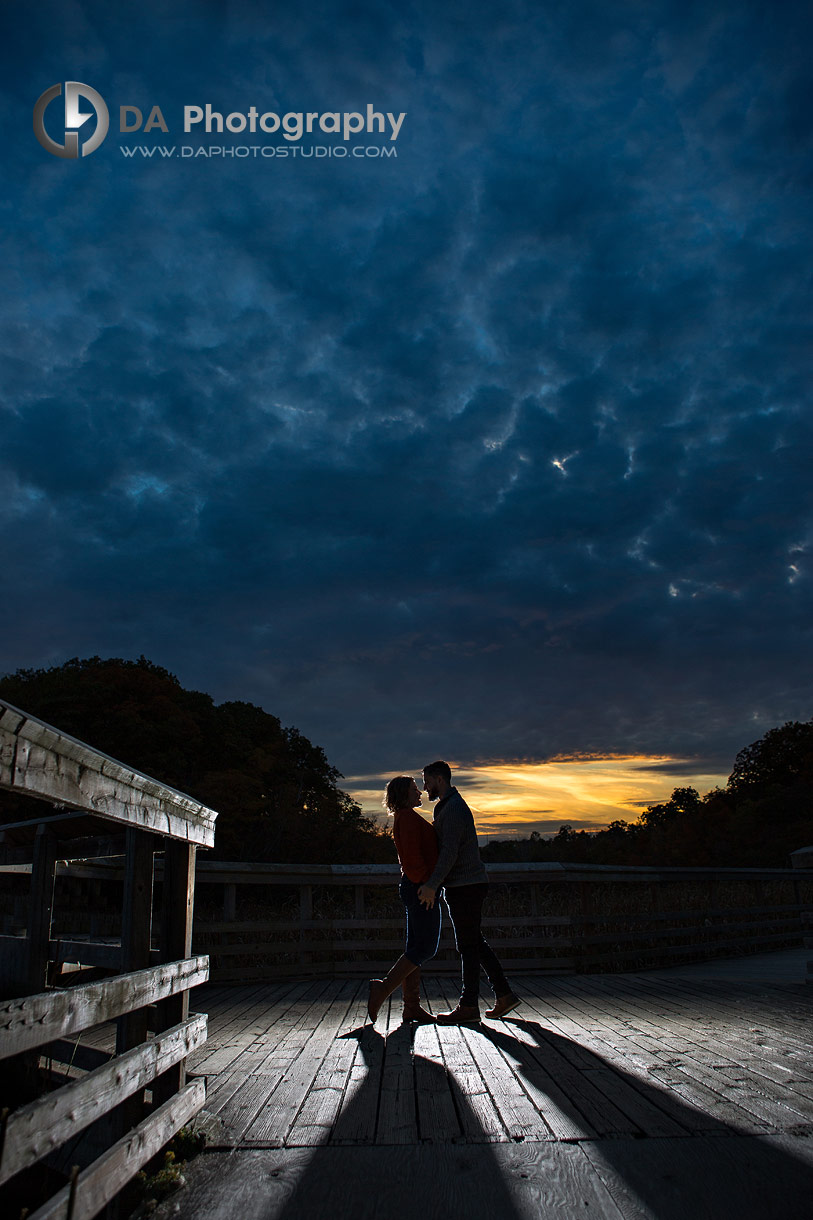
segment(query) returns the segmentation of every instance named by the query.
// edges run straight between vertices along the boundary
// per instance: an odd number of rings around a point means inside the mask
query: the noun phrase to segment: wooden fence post
[[[126,833],[126,849],[121,942],[121,973],[129,973],[146,968],[150,965],[153,888],[153,872],[154,838],[152,833],[129,827]],[[147,1038],[149,1010],[143,1007],[120,1018],[117,1022],[116,1053],[120,1054],[144,1042]],[[140,1090],[122,1104],[117,1136],[139,1123],[143,1117],[144,1090]]]
[[[150,963],[153,886],[153,862],[154,842],[152,833],[129,828],[126,833],[126,851],[121,940],[121,972],[128,973],[148,967]],[[147,1010],[139,1010],[120,1019],[117,1030],[117,1051],[118,1055],[145,1040],[147,1031]]]
[[[28,926],[28,961],[27,978],[29,995],[46,990],[53,905],[56,855],[56,840],[45,826],[39,825],[34,843]]]
[[[311,963],[311,954],[306,951],[305,946],[307,938],[304,925],[306,921],[313,921],[313,886],[304,883],[300,888],[300,936],[299,957],[300,965],[306,965]]]
[[[195,845],[171,839],[166,845],[164,860],[162,918],[161,955],[163,961],[170,962],[190,957],[191,953],[195,870]],[[185,1060],[175,1065],[156,1079],[153,1091],[153,1105],[162,1104],[186,1084]],[[157,1033],[187,1019],[189,1010],[189,992],[184,991],[161,1002]]]

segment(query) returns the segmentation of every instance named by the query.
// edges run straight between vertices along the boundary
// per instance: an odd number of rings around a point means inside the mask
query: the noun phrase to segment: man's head
[[[448,764],[440,759],[429,764],[423,768],[423,786],[430,800],[435,801],[445,796],[451,785],[451,770]]]

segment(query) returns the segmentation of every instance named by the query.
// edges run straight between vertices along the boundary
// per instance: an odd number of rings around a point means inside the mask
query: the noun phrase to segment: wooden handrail
[[[0,699],[0,787],[66,805],[100,818],[203,846],[213,846],[217,813],[186,795],[120,762]]]
[[[0,1060],[46,1044],[56,1039],[66,1037],[165,998],[185,992],[208,979],[208,956],[200,955],[60,991],[50,991],[0,1003]]]
[[[813,871],[813,848],[810,860],[793,868],[592,865],[557,862],[505,863],[487,864],[486,869],[491,882],[503,884],[526,884],[532,881],[561,882],[595,881],[599,882],[716,881],[748,880],[755,881],[797,880],[803,871]],[[196,866],[196,884],[287,885],[396,885],[401,871],[396,864],[343,864],[327,865],[224,861],[199,859]],[[119,879],[123,876],[123,857],[112,857],[105,860],[58,862],[59,876]],[[0,873],[30,871],[30,864],[0,865]],[[156,876],[161,877],[163,863],[159,853],[155,861]]]

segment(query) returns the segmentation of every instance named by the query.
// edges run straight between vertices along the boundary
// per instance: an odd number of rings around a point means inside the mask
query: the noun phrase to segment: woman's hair
[[[407,804],[411,785],[414,781],[413,777],[401,775],[393,778],[387,784],[383,801],[384,806],[388,811],[392,812],[400,808],[404,808]]]

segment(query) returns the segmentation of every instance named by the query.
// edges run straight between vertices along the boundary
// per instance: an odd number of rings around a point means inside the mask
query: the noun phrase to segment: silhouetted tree
[[[277,718],[251,703],[234,701],[217,705],[204,693],[184,689],[176,677],[143,657],[135,661],[93,657],[42,670],[21,670],[0,680],[0,695],[11,703],[121,761],[191,795],[218,811],[214,856],[225,859],[312,862],[370,862],[396,859],[392,839],[337,786],[342,775],[328,763],[325,753],[294,728],[283,728]],[[26,798],[3,798],[5,821],[36,812]]]
[[[738,794],[754,794],[777,786],[786,789],[798,784],[813,785],[813,720],[808,722],[786,722],[783,726],[769,730],[762,738],[746,747],[738,753],[727,789]]]

